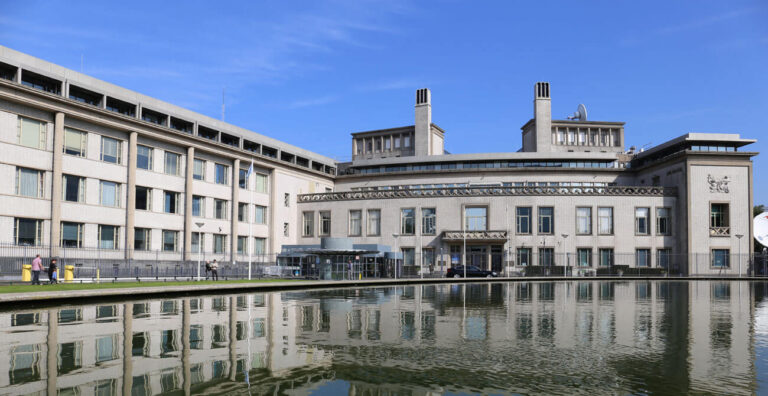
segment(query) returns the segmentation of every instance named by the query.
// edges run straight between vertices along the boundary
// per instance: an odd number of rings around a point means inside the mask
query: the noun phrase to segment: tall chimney
[[[547,152],[551,151],[552,138],[551,125],[551,109],[550,86],[549,82],[536,82],[535,87],[534,112],[536,139],[536,152]]]
[[[431,109],[431,94],[430,90],[426,88],[416,90],[414,145],[415,156],[425,156],[430,155],[431,141],[431,126],[432,122]]]

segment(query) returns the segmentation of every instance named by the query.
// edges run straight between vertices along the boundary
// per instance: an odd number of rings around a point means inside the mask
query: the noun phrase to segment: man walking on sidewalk
[[[39,254],[37,254],[35,259],[32,262],[31,268],[32,276],[31,284],[34,285],[40,285],[39,277],[42,269],[42,261]]]
[[[217,281],[218,281],[218,265],[217,260],[214,259],[212,263],[211,264],[211,276],[212,280]]]

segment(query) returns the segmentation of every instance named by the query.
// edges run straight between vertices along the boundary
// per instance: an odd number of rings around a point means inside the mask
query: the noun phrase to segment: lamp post
[[[567,251],[566,245],[566,241],[569,235],[564,233],[565,234],[561,234],[561,235],[563,239],[563,250],[566,257],[566,265],[564,271],[564,277],[567,276],[567,272],[569,265],[569,257]]]
[[[197,281],[200,281],[200,276],[201,278],[200,271],[201,258],[202,248],[202,234],[200,233],[200,229],[204,226],[204,222],[196,222],[195,224],[198,228],[198,253],[197,274]]]
[[[737,238],[739,247],[739,253],[737,258],[737,262],[739,274],[739,278],[741,278],[741,272],[742,274],[741,267],[741,244],[740,242],[741,238],[745,235],[741,234],[736,234],[735,237]]]
[[[392,235],[395,240],[395,257],[394,274],[394,278],[397,279],[398,263],[399,245],[399,241],[398,237],[401,235],[397,233],[393,233]]]

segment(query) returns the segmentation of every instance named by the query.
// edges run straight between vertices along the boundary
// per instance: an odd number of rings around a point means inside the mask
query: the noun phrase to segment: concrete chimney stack
[[[546,152],[550,151],[552,142],[551,121],[551,109],[550,86],[549,82],[536,82],[535,87],[534,113],[536,140],[536,152]]]
[[[414,146],[415,156],[425,156],[430,155],[430,147],[432,147],[431,136],[432,138],[431,127],[432,122],[431,107],[431,94],[430,90],[426,88],[416,90],[415,117]]]

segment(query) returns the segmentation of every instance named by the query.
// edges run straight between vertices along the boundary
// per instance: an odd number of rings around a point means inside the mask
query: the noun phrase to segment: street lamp
[[[561,235],[563,239],[563,250],[566,257],[566,265],[564,271],[564,277],[568,276],[567,275],[567,271],[569,266],[569,258],[566,247],[566,243],[565,243],[569,235],[564,233],[565,234],[561,234]]]
[[[194,224],[198,227],[198,254],[197,275],[197,281],[201,281],[200,268],[201,261],[202,245],[202,235],[199,231],[204,226],[204,222],[197,222]]]
[[[741,238],[745,235],[741,234],[736,234],[735,237],[737,238],[739,247],[739,253],[737,259],[739,274],[739,278],[741,278],[741,244],[740,242]]]
[[[398,237],[401,235],[397,233],[393,233],[392,235],[395,240],[395,257],[394,274],[394,278],[397,279],[398,263],[399,245],[399,241]]]

